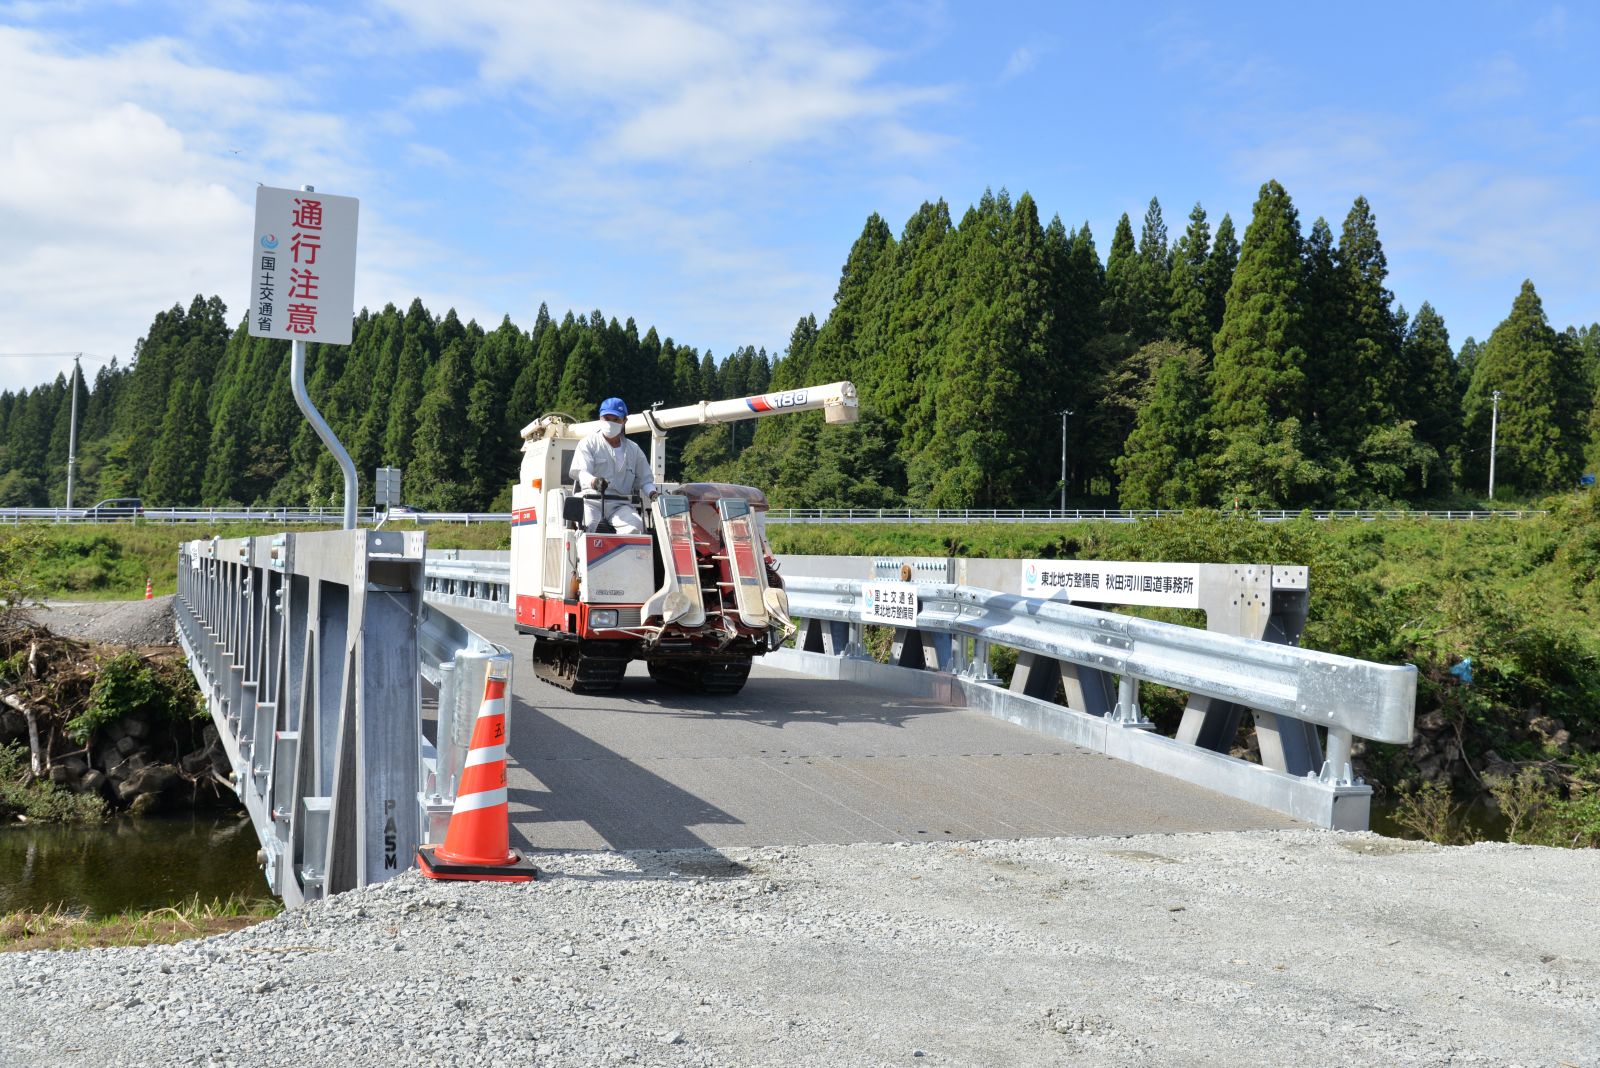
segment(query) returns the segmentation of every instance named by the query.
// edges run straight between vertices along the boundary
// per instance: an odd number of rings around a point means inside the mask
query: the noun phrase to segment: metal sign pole
[[[353,461],[329,425],[311,401],[305,387],[305,370],[307,343],[303,336],[291,337],[291,388],[298,407],[339,464],[344,480],[343,529],[355,529],[358,503],[358,481]],[[316,204],[318,210],[315,222],[307,221],[305,225],[314,235],[297,234],[295,240],[305,242],[306,264],[314,264],[319,253],[323,253],[321,202],[332,198],[321,198]],[[316,289],[319,276],[306,272],[301,295],[309,299]],[[278,250],[279,242],[274,232],[260,236],[261,249]],[[273,336],[271,320],[263,320],[259,331],[252,325],[252,332],[258,336]],[[262,300],[270,299],[270,273],[263,278]],[[276,258],[269,264],[264,256],[260,262],[263,270],[276,269]],[[354,242],[353,211],[348,243],[353,251]],[[330,343],[348,343],[348,335],[341,337],[334,335]],[[261,193],[258,192],[258,225],[261,217]],[[315,192],[313,185],[302,185],[302,192]],[[263,305],[263,314],[272,311],[271,305]],[[294,244],[296,258],[300,255],[301,246]],[[315,316],[315,308],[308,308],[308,314]],[[353,256],[349,266],[353,276]]]
[[[305,386],[305,368],[307,344],[304,340],[292,340],[291,384],[294,397],[300,409],[341,467],[344,479],[344,503],[343,530],[355,529],[358,498],[356,469],[348,453],[308,396]]]
[[[69,449],[65,507],[70,510],[73,506],[74,484],[74,472],[76,457],[76,435],[78,390],[81,377],[80,354],[74,356],[74,370],[70,388],[72,392],[69,437]]]

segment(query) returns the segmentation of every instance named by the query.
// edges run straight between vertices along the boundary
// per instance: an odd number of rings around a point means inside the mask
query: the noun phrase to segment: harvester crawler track
[[[732,695],[740,692],[748,678],[751,666],[750,657],[709,661],[651,660],[648,665],[650,675],[659,682],[682,690],[709,695]]]
[[[629,658],[625,650],[614,648],[615,644],[601,641],[556,641],[541,639],[536,641],[533,653],[533,663],[536,675],[542,680],[577,694],[603,694],[615,691],[624,677]]]

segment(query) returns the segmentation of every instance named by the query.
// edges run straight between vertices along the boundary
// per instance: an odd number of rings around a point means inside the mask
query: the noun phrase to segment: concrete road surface
[[[521,849],[648,849],[1115,835],[1294,827],[1292,819],[1063,743],[973,711],[915,701],[873,689],[757,666],[740,695],[716,698],[687,694],[656,684],[638,663],[617,693],[601,697],[575,695],[535,678],[531,662],[532,638],[516,634],[506,618],[450,608],[465,625],[514,652],[509,778],[513,847]]]

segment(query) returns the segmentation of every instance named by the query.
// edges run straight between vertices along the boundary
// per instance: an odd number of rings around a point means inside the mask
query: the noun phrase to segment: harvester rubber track
[[[583,644],[566,642],[557,644],[541,640],[535,643],[533,662],[535,673],[541,680],[574,693],[587,695],[611,693],[617,689],[625,675],[628,658],[598,654],[595,650],[586,649]]]
[[[659,682],[685,691],[709,695],[731,695],[739,693],[747,680],[751,666],[750,658],[703,662],[689,661],[655,660],[649,662],[649,673]]]

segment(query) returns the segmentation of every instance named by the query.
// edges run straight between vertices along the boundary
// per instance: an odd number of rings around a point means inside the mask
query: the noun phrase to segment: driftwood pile
[[[229,761],[210,722],[139,709],[98,727],[86,740],[74,739],[67,725],[88,710],[96,680],[104,664],[116,654],[131,654],[164,678],[185,670],[180,651],[174,646],[110,647],[56,635],[22,611],[0,609],[0,745],[26,745],[30,777],[78,793],[96,793],[114,809],[128,809],[139,813],[236,803],[226,779]]]

